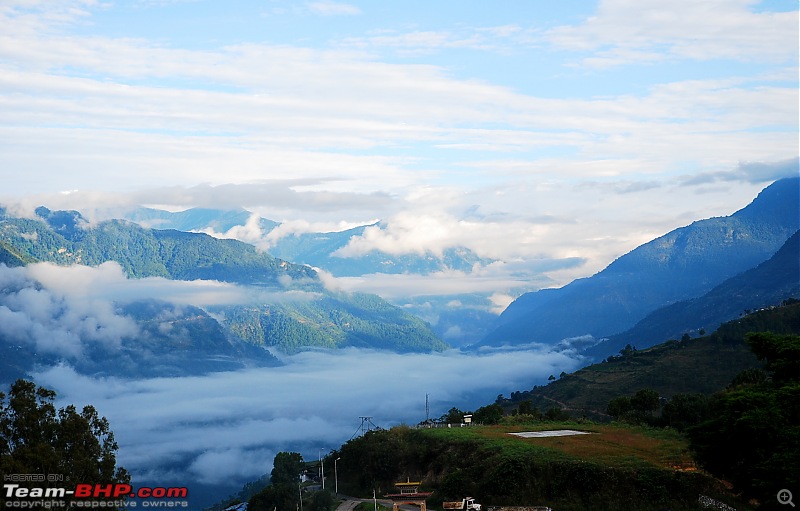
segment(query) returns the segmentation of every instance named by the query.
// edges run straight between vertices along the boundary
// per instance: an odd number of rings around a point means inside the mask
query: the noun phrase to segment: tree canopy
[[[116,467],[116,452],[118,447],[108,421],[105,417],[101,417],[93,406],[87,405],[80,412],[72,405],[59,409],[54,406],[55,392],[38,386],[31,381],[20,379],[11,385],[8,396],[0,392],[0,472],[7,474],[35,474],[60,475],[71,480],[91,484],[130,483],[130,477],[125,469]],[[41,487],[41,481],[33,484]]]
[[[299,453],[293,452],[280,452],[274,457],[273,467],[271,474],[271,483],[274,485],[289,485],[293,487],[298,483],[300,474],[304,467],[304,462],[302,457]]]
[[[274,458],[269,485],[251,497],[248,502],[248,511],[266,511],[299,509],[302,507],[301,496],[300,473],[305,469],[305,463],[301,455],[296,452],[278,452]],[[312,511],[327,511],[333,506],[333,498],[329,491],[321,490],[314,493],[306,508]]]
[[[765,502],[773,501],[778,491],[788,486],[800,471],[800,336],[756,333],[747,335],[747,341],[758,358],[764,362],[768,378],[738,378],[735,385],[712,397],[709,403],[709,419],[688,430],[692,445],[702,465],[715,474],[731,481],[745,496]]]
[[[616,397],[610,401],[607,407],[607,413],[612,416],[618,419],[624,419],[633,422],[644,422],[648,418],[652,416],[652,412],[658,410],[659,406],[659,393],[652,389],[640,389],[632,397],[622,396]]]

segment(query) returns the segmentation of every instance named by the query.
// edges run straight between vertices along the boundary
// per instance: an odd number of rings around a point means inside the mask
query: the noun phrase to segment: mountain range
[[[606,408],[611,399],[621,396],[630,396],[643,389],[652,389],[667,400],[678,394],[702,394],[708,396],[729,386],[736,376],[744,371],[763,368],[763,364],[756,358],[745,339],[748,332],[769,332],[785,335],[800,335],[800,301],[790,298],[781,305],[750,313],[740,318],[724,323],[713,333],[700,337],[672,340],[644,349],[627,349],[599,363],[588,365],[570,374],[565,374],[543,386],[536,386],[529,390],[513,392],[510,397],[499,400],[506,409],[512,409],[524,400],[543,411],[555,406],[572,411],[576,415],[583,415],[607,421]]]
[[[20,297],[48,291],[28,269],[48,262],[58,268],[80,265],[108,270],[111,260],[129,282],[230,285],[225,290],[248,298],[233,302],[177,303],[167,295],[115,299],[109,317],[133,322],[135,329],[111,343],[84,345],[85,358],[74,365],[86,374],[168,375],[278,363],[265,348],[287,353],[316,348],[366,347],[403,352],[432,352],[449,348],[429,323],[376,296],[328,290],[311,264],[327,265],[341,274],[402,271],[432,272],[445,267],[467,267],[482,260],[467,250],[453,249],[439,258],[419,256],[397,257],[377,252],[355,259],[337,257],[335,253],[368,228],[380,228],[380,223],[337,233],[310,233],[286,236],[267,253],[235,239],[219,239],[197,231],[224,232],[254,222],[251,212],[196,209],[175,213],[139,207],[125,219],[90,223],[78,211],[53,211],[40,206],[34,218],[19,218],[0,208],[0,270],[5,283],[0,292],[0,313],[10,321],[0,321],[0,347],[3,351],[0,374],[21,374],[38,364],[55,364],[64,354],[46,350],[47,343],[38,343],[32,357],[26,341],[35,329],[59,331],[59,321],[76,315],[64,297],[47,296],[48,303],[58,304],[54,321],[44,325],[33,310],[26,310]],[[598,360],[615,354],[628,343],[643,349],[668,339],[712,330],[748,309],[758,309],[800,295],[798,233],[800,226],[800,178],[788,178],[769,185],[748,206],[730,216],[700,220],[640,246],[591,277],[579,279],[559,289],[547,289],[519,296],[493,324],[466,299],[459,315],[438,314],[449,330],[492,330],[472,347],[547,344],[561,350],[569,338],[593,339],[585,355]],[[280,224],[256,217],[263,234]],[[100,327],[88,337],[103,334]]]
[[[761,192],[750,205],[730,216],[701,220],[666,234],[622,256],[596,275],[575,281],[559,289],[544,289],[519,296],[498,318],[488,310],[488,296],[469,295],[410,297],[394,297],[397,304],[428,321],[436,334],[456,346],[489,346],[539,344],[557,344],[565,339],[582,337],[600,339],[621,335],[651,314],[674,303],[699,298],[726,280],[768,260],[800,226],[797,177],[777,181]],[[339,257],[340,251],[368,229],[382,229],[384,224],[376,223],[338,232],[295,233],[270,239],[269,254],[282,259],[323,269],[338,277],[404,273],[424,275],[447,269],[468,271],[474,265],[491,263],[465,248],[451,248],[439,256],[424,254],[393,255],[375,250],[358,257]],[[140,207],[126,215],[128,219],[146,225],[188,230],[224,233],[252,221],[252,214],[244,210],[228,211],[197,208],[173,213]],[[721,322],[735,317],[732,310],[707,318],[692,318],[680,313],[676,304],[672,317],[662,316],[670,326],[665,332],[638,330],[631,334],[640,345],[649,345],[686,332],[712,329]],[[766,303],[792,295],[793,291],[775,288],[771,290],[743,290],[735,307],[757,308]],[[264,238],[281,224],[268,219],[257,218]],[[614,352],[602,352],[620,343],[612,342],[592,351],[604,357]],[[461,303],[463,307],[453,308],[452,303]],[[622,346],[634,338],[628,336]]]
[[[800,298],[800,231],[798,231],[768,260],[753,268],[726,280],[704,295],[696,298],[680,301],[652,312],[629,330],[613,336],[586,350],[585,354],[601,358],[616,353],[628,344],[642,349],[670,339],[678,339],[686,335],[694,336],[706,332],[714,332],[723,323],[753,311],[763,309],[779,303],[788,298]]]
[[[450,247],[438,254],[431,251],[424,253],[393,254],[378,250],[344,256],[343,250],[354,240],[363,236],[370,230],[383,230],[387,226],[381,221],[340,231],[320,232],[281,232],[281,224],[245,210],[219,210],[204,208],[192,208],[184,211],[172,212],[149,208],[140,207],[124,213],[123,217],[144,227],[208,233],[218,237],[231,237],[254,243],[274,257],[324,270],[336,277],[357,277],[376,274],[393,275],[428,275],[445,271],[462,271],[468,273],[477,265],[486,266],[493,260],[481,257],[466,247]],[[438,336],[457,346],[478,342],[486,334],[496,315],[492,310],[491,292],[482,293],[424,296],[394,296],[395,304],[424,319]],[[457,302],[464,306],[454,308],[451,304]]]
[[[410,273],[425,274],[443,269],[470,270],[475,263],[491,261],[479,257],[468,249],[462,247],[446,249],[440,257],[430,253],[422,255],[413,254],[395,255],[379,251],[372,251],[364,255],[343,257],[337,254],[356,237],[362,236],[366,230],[372,228],[379,229],[384,228],[380,222],[334,232],[315,232],[295,233],[275,238],[269,242],[269,254],[277,258],[324,269],[337,277],[358,276],[373,273],[385,273],[389,274]],[[219,210],[203,208],[194,208],[178,212],[171,212],[149,208],[137,208],[125,214],[124,218],[146,227],[226,234],[232,229],[244,226],[250,221],[253,214],[245,210]],[[258,216],[257,225],[265,238],[281,223]]]
[[[522,345],[530,343],[555,344],[565,339],[586,336],[602,338],[625,332],[656,310],[682,300],[693,299],[704,295],[726,280],[754,267],[772,257],[800,227],[800,178],[788,178],[777,181],[763,190],[748,206],[730,216],[701,220],[670,232],[625,254],[591,277],[576,280],[562,288],[541,290],[520,296],[500,315],[494,329],[476,346]],[[731,319],[724,314],[713,320]]]
[[[187,374],[278,362],[264,347],[290,354],[308,348],[337,348],[352,346],[407,352],[439,351],[448,348],[423,321],[373,295],[343,293],[326,289],[316,272],[308,266],[282,261],[238,240],[212,238],[206,234],[144,228],[128,221],[113,220],[91,225],[77,211],[52,211],[40,206],[33,219],[0,214],[0,271],[4,284],[0,289],[0,344],[6,356],[0,364],[0,376],[17,376],[39,365],[51,365],[65,358],[80,371],[90,374],[116,374],[130,376]],[[153,297],[113,297],[113,310],[88,310],[70,302],[69,292],[55,293],[36,280],[36,273],[24,273],[28,266],[52,275],[62,267],[93,267],[101,275],[114,274],[108,262],[116,264],[126,280],[115,284],[127,287],[146,281]],[[224,300],[194,308],[192,293],[204,282],[211,291],[245,296],[229,303]],[[180,303],[172,303],[168,293],[162,300],[160,288],[180,284],[189,295]],[[48,338],[60,335],[69,341],[59,344]],[[33,263],[52,263],[44,267]]]

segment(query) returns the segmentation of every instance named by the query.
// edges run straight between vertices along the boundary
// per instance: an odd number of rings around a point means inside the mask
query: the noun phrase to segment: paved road
[[[349,497],[345,497],[348,499],[342,501],[342,503],[338,506],[336,511],[352,511],[360,502],[368,502],[372,503],[374,499],[358,499]],[[420,511],[419,507],[411,505],[402,505],[398,507],[403,511]],[[392,500],[386,500],[378,499],[378,504],[391,509],[393,505]]]
[[[361,502],[366,501],[362,499],[354,499],[348,498],[347,500],[343,500],[339,506],[338,506],[336,511],[351,511]]]

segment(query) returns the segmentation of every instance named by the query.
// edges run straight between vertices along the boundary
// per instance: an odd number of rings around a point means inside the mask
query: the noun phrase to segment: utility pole
[[[372,417],[366,416],[362,416],[360,417],[361,421],[361,434],[363,435],[370,430],[370,426]]]
[[[338,457],[335,460],[334,464],[335,472],[335,493],[338,498],[338,461],[342,458]]]
[[[367,432],[380,429],[372,421],[372,416],[360,416],[361,424],[351,438],[351,440],[359,434],[363,436]]]
[[[426,414],[426,424],[429,420],[429,396],[426,392],[425,410]]]
[[[319,455],[320,471],[319,471],[322,489],[324,490],[325,486],[324,477],[324,464],[323,459],[320,453],[324,450],[328,450],[325,448],[319,448]]]

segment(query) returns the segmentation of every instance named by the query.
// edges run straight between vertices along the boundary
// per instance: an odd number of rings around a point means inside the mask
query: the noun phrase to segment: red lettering
[[[145,487],[134,489],[130,484],[88,484],[82,483],[77,484],[73,493],[76,498],[99,498],[103,497],[116,499],[135,496],[139,498],[152,498],[156,499],[171,498],[186,498],[189,490],[185,487],[157,487],[153,488],[149,487]]]
[[[77,498],[84,498],[92,496],[92,485],[88,484],[77,484],[74,495]]]
[[[188,495],[188,489],[185,487],[178,487],[176,488],[169,488],[167,492],[167,498],[186,498]]]
[[[110,484],[105,485],[101,485],[97,484],[99,485],[95,485],[93,496],[98,497],[102,496],[105,497],[111,497],[113,493],[113,489],[114,485]]]
[[[114,491],[114,497],[117,498],[123,496],[129,495],[133,490],[131,486],[127,484],[116,484]]]

